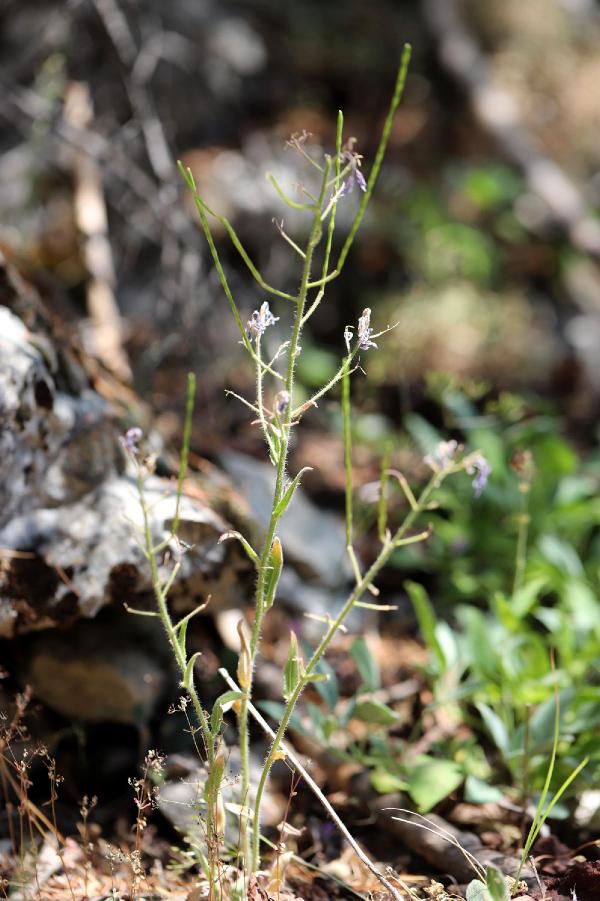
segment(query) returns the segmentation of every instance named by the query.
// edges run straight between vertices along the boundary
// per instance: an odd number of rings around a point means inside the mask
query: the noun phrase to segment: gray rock
[[[142,518],[134,475],[127,467],[120,445],[117,418],[109,404],[93,389],[82,358],[55,333],[34,290],[0,260],[0,549],[0,638],[70,622],[81,616],[92,617],[110,602],[135,604],[135,598],[151,593],[149,570],[140,545]],[[212,596],[212,607],[241,606],[251,566],[235,541],[218,545],[219,536],[231,526],[197,498],[184,496],[181,505],[180,537],[190,545],[173,588],[172,599],[175,610],[188,610]],[[151,532],[156,543],[168,538],[177,503],[173,481],[150,475],[146,483]],[[168,572],[175,547],[164,559],[163,576]]]

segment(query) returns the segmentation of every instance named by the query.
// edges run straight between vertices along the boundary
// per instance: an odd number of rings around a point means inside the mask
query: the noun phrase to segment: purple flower
[[[367,192],[367,183],[363,174],[360,170],[362,156],[353,150],[355,139],[351,138],[340,155],[341,164],[349,164],[349,173],[347,178],[342,184],[339,194],[339,196],[343,196],[352,192],[356,183],[363,192]]]
[[[481,454],[472,459],[466,468],[467,473],[476,475],[473,481],[474,497],[479,498],[486,487],[489,476],[492,470],[490,464]]]
[[[260,310],[254,310],[250,318],[247,323],[247,332],[248,338],[259,337],[263,335],[267,327],[273,325],[280,317],[274,317],[269,308],[269,303],[266,301],[261,305]]]
[[[127,453],[134,457],[138,456],[140,452],[139,442],[143,439],[143,434],[142,429],[138,427],[131,427],[120,439],[121,443]]]
[[[357,333],[358,331],[359,348],[363,350],[367,350],[372,347],[377,348],[377,344],[370,339],[373,334],[373,330],[370,326],[371,309],[365,308],[362,315],[359,319]]]
[[[289,404],[290,400],[290,394],[286,390],[282,390],[278,392],[275,398],[275,407],[276,413],[279,417],[283,416]]]

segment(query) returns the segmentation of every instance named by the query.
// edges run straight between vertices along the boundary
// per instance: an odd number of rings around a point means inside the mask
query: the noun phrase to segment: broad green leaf
[[[510,742],[508,731],[504,723],[491,707],[483,703],[477,703],[476,706],[483,720],[487,730],[498,749],[505,755],[508,753]]]
[[[377,792],[381,794],[386,794],[398,791],[404,791],[406,788],[406,781],[402,778],[386,769],[382,768],[377,768],[371,772],[370,779],[371,783]]]
[[[411,581],[405,581],[404,586],[413,604],[423,638],[429,650],[435,657],[439,668],[443,671],[446,667],[445,656],[436,634],[437,619],[433,607],[423,586]]]
[[[540,551],[547,561],[561,571],[571,576],[577,577],[584,576],[583,567],[580,559],[573,546],[556,535],[546,534],[541,537],[538,543]]]
[[[489,895],[493,901],[510,901],[510,894],[505,879],[500,870],[493,866],[489,865],[486,872],[486,882]]]
[[[321,673],[327,676],[327,680],[315,683],[315,687],[318,693],[326,704],[330,711],[334,711],[339,698],[339,688],[337,678],[334,670],[326,660],[322,658],[315,667],[313,672],[318,674]],[[313,652],[309,644],[303,640],[303,647],[306,659],[310,660]]]
[[[257,703],[257,706],[276,722],[280,722],[285,712],[286,706],[280,702],[264,700]],[[289,722],[289,726],[300,734],[310,738],[314,739],[314,734],[310,734],[306,728],[304,727],[300,718],[296,713],[293,713]]]
[[[389,707],[381,702],[371,699],[366,699],[357,702],[353,712],[353,718],[375,725],[386,726],[394,725],[399,720],[399,715]]]
[[[415,413],[409,413],[404,418],[404,423],[411,436],[424,454],[432,454],[436,449],[442,438],[440,434],[429,422],[419,415]]]
[[[485,884],[479,880],[474,880],[467,886],[466,897],[466,901],[491,901],[489,893]]]
[[[476,804],[482,804],[501,801],[504,797],[504,793],[501,789],[482,780],[472,775],[468,775],[465,781],[465,788],[464,795],[465,801]]]
[[[417,760],[407,775],[407,790],[410,796],[417,806],[420,813],[426,813],[460,786],[464,778],[463,772],[460,766],[452,761],[436,759],[423,754]]]
[[[356,664],[363,682],[365,690],[371,692],[377,691],[381,686],[381,681],[379,668],[377,663],[368,646],[366,641],[362,636],[353,641],[350,650],[350,654],[353,658]]]

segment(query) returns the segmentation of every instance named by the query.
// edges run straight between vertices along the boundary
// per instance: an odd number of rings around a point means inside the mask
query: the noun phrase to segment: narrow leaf
[[[444,671],[446,667],[445,656],[436,636],[436,626],[437,622],[435,613],[426,591],[420,584],[410,581],[405,581],[404,586],[413,604],[421,632],[429,650],[434,656],[440,670]]]
[[[274,514],[274,518],[279,518],[284,513],[288,506],[303,474],[307,471],[312,471],[312,467],[303,467],[289,485],[275,509]]]
[[[196,662],[199,658],[201,656],[201,652],[196,652],[190,658],[187,663],[185,670],[183,679],[183,683],[184,687],[188,690],[191,688],[191,684],[193,676],[193,669]]]
[[[304,665],[295,632],[290,631],[290,647],[287,660],[284,668],[283,695],[287,702],[296,689],[304,671]]]
[[[224,533],[219,537],[218,542],[219,544],[229,539],[234,538],[238,540],[242,545],[248,556],[255,565],[259,565],[259,557],[250,544],[239,531],[231,530]]]
[[[244,696],[243,692],[231,690],[222,694],[215,700],[211,715],[211,730],[214,735],[219,731],[223,717],[224,712],[230,709],[230,708],[236,700],[241,700]]]
[[[266,582],[264,607],[265,611],[270,609],[273,604],[275,598],[275,594],[283,566],[283,554],[281,542],[279,537],[275,536],[269,557],[268,565],[269,570]]]

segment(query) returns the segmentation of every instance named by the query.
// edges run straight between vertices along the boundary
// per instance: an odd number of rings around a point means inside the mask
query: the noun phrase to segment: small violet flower
[[[353,149],[356,139],[351,137],[346,146],[342,151],[340,155],[340,161],[343,165],[348,164],[350,168],[348,178],[343,182],[338,196],[343,196],[352,192],[356,183],[363,192],[367,192],[367,183],[363,174],[360,170],[362,155],[356,153]]]
[[[268,302],[266,301],[261,305],[260,310],[254,310],[250,318],[247,323],[247,332],[248,338],[259,337],[263,335],[267,327],[272,325],[280,319],[276,317],[270,311]]]
[[[373,334],[373,330],[370,326],[371,309],[365,308],[362,315],[359,319],[357,332],[358,332],[359,347],[363,350],[367,350],[372,347],[377,348],[378,346],[375,342],[371,340]]]
[[[492,470],[490,464],[482,455],[478,455],[467,465],[466,470],[468,474],[475,475],[473,482],[474,496],[479,499],[486,486],[489,476]]]
[[[290,400],[290,396],[289,392],[285,390],[281,390],[275,397],[275,407],[276,413],[278,417],[282,417],[284,414],[289,404]]]
[[[120,438],[120,442],[127,453],[136,458],[140,453],[140,449],[139,444],[143,437],[142,429],[138,427],[132,427]]]

